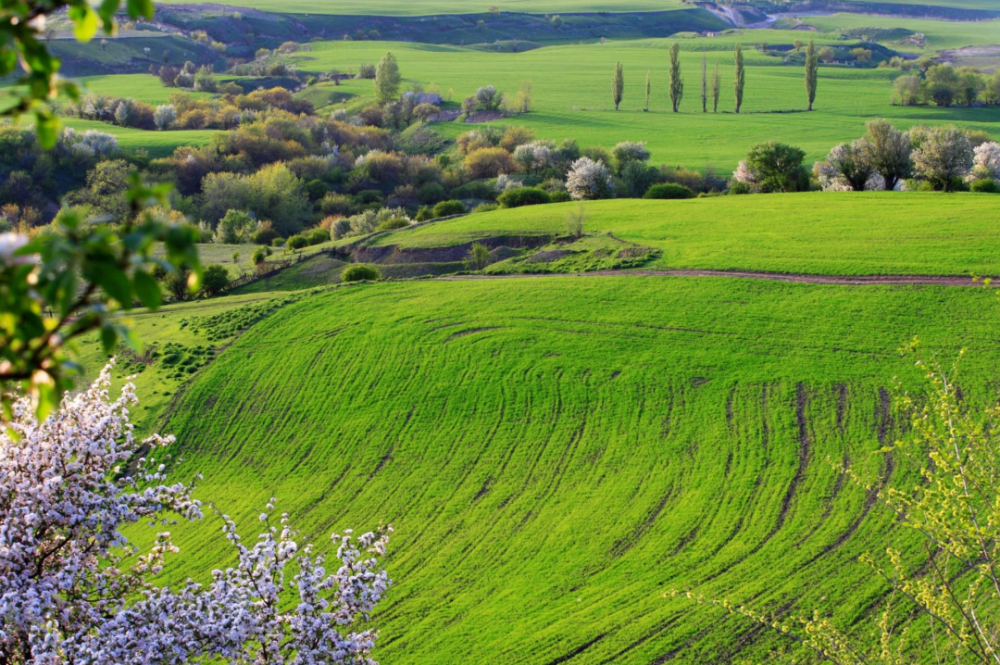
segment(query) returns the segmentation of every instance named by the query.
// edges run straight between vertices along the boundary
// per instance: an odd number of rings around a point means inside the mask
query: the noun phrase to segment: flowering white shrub
[[[983,178],[1000,179],[1000,143],[994,142],[987,142],[975,147],[973,161],[973,173],[978,177]]]
[[[166,130],[172,125],[176,118],[176,111],[174,105],[169,104],[157,106],[153,116],[156,127],[161,130]],[[238,125],[238,120],[234,123]]]
[[[501,194],[509,189],[521,187],[523,182],[506,174],[500,174],[496,181],[495,188],[496,191]]]
[[[400,218],[410,220],[405,209],[401,207],[396,208],[383,208],[376,210],[366,210],[349,218],[352,234],[357,235],[371,233],[382,223],[391,219]]]
[[[150,579],[161,571],[166,552],[176,551],[167,532],[160,533],[148,553],[141,555],[121,529],[142,520],[166,525],[169,512],[194,520],[201,517],[200,503],[192,498],[193,485],[167,482],[165,467],[149,457],[128,468],[138,450],[170,444],[171,438],[155,436],[140,442],[134,436],[128,410],[137,402],[132,384],[125,385],[118,400],[109,400],[110,364],[88,390],[64,401],[54,415],[38,423],[27,399],[15,402],[9,428],[0,432],[0,661],[14,665],[193,663],[371,664],[370,651],[377,636],[372,630],[354,631],[356,624],[366,619],[390,583],[379,565],[391,528],[354,539],[350,532],[334,536],[340,565],[328,575],[323,559],[309,544],[300,547],[285,515],[278,526],[269,525],[274,500],[260,518],[268,527],[251,546],[243,545],[232,520],[223,515],[225,534],[239,554],[236,567],[213,571],[209,585],[189,581],[177,590],[153,585]],[[298,600],[290,603],[293,588]]]
[[[95,130],[88,130],[81,133],[72,128],[65,128],[63,134],[58,143],[57,148],[65,154],[81,157],[95,158],[116,156],[119,151],[118,139],[112,134]]]
[[[518,146],[511,155],[513,159],[524,171],[529,173],[546,168],[555,164],[558,160],[555,143],[547,140],[540,140]]]
[[[620,171],[627,163],[634,161],[645,162],[650,159],[650,153],[645,147],[645,142],[624,141],[616,144],[612,150],[612,156]]]
[[[612,198],[614,194],[614,186],[610,171],[603,163],[595,161],[587,157],[582,157],[573,163],[567,176],[566,187],[574,200],[588,200]]]

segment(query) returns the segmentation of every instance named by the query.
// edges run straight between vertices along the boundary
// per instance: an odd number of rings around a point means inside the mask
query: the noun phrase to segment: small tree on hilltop
[[[814,100],[816,96],[818,80],[818,57],[813,39],[807,45],[805,61],[805,82],[808,100],[808,110],[812,112]]]
[[[396,101],[399,96],[399,90],[401,82],[401,76],[396,58],[391,52],[387,52],[379,62],[375,70],[374,83],[377,103],[383,105]]]
[[[232,519],[222,514],[223,531],[234,550],[235,566],[206,574],[207,584],[188,581],[174,588],[155,585],[167,553],[177,551],[166,531],[158,534],[144,555],[126,534],[139,522],[167,523],[177,515],[193,521],[201,517],[201,504],[192,497],[193,484],[169,483],[165,465],[155,458],[156,450],[174,441],[169,437],[136,438],[128,415],[137,403],[132,383],[126,383],[118,400],[109,399],[110,364],[88,390],[64,400],[52,416],[39,422],[25,398],[14,403],[12,420],[0,432],[0,523],[4,545],[0,553],[0,653],[5,663],[100,663],[207,662],[256,663],[266,653],[268,662],[344,664],[367,663],[378,633],[361,627],[390,584],[378,561],[385,555],[389,530],[354,537],[334,535],[338,565],[328,574],[324,557],[309,544],[301,544],[286,515],[273,525],[274,500],[259,517],[266,530],[249,545],[244,545]]]
[[[619,106],[623,98],[624,85],[623,70],[622,64],[619,61],[616,65],[613,75],[612,82],[612,91],[615,111],[619,111]]]
[[[675,42],[671,47],[669,52],[670,58],[670,76],[669,91],[673,112],[678,112],[683,95],[683,81],[681,75],[681,67],[679,57],[679,44]]]
[[[745,85],[745,71],[743,55],[741,45],[737,44],[734,51],[735,67],[734,92],[735,92],[735,112],[738,114],[742,105]]]

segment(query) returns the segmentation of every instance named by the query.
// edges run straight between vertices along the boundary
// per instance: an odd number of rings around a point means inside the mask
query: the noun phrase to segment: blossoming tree
[[[273,499],[259,518],[266,528],[251,545],[243,543],[233,520],[223,514],[223,531],[238,555],[235,567],[212,571],[210,583],[189,581],[177,589],[155,584],[167,553],[175,551],[168,532],[161,532],[144,554],[122,530],[140,521],[167,524],[171,513],[189,519],[201,518],[201,505],[191,496],[195,485],[168,481],[166,467],[152,456],[134,460],[141,449],[155,450],[173,441],[170,437],[135,438],[128,411],[137,401],[132,384],[126,385],[117,399],[109,398],[110,365],[91,387],[78,395],[65,398],[55,413],[40,423],[27,398],[13,403],[13,417],[0,433],[0,665],[197,663],[368,664],[377,633],[361,627],[390,584],[381,564],[391,527],[354,537],[350,531],[333,536],[338,563],[328,572],[324,558],[311,544],[301,545],[285,514],[272,525]]]

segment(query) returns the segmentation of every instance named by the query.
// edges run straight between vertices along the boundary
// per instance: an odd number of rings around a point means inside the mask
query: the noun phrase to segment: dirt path
[[[445,281],[556,277],[592,277],[615,276],[664,277],[715,277],[777,281],[808,284],[861,285],[927,285],[950,286],[982,286],[981,282],[974,281],[973,277],[953,275],[863,275],[853,276],[763,272],[759,271],[691,270],[605,270],[582,273],[518,274],[502,275],[461,275],[436,278]]]

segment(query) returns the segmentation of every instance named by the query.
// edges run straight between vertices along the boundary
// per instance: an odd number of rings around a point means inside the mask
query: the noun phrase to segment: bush
[[[510,188],[497,198],[498,203],[504,208],[515,208],[525,206],[551,203],[551,196],[543,190],[531,187]]]
[[[333,240],[338,240],[350,234],[351,230],[351,225],[349,219],[339,219],[330,226],[330,235]]]
[[[376,229],[381,231],[398,229],[407,227],[411,223],[406,219],[397,217],[385,221],[379,224]]]
[[[255,231],[251,236],[251,240],[254,244],[263,245],[270,245],[274,243],[274,241],[279,239],[279,233],[269,226]]]
[[[990,178],[984,178],[973,182],[970,187],[971,192],[986,193],[1000,193],[1000,183]]]
[[[321,228],[314,228],[305,235],[309,245],[316,245],[330,240],[330,234],[328,230]]]
[[[301,235],[294,235],[287,239],[286,247],[293,250],[298,250],[306,247],[310,244],[307,238]]]
[[[206,267],[203,274],[201,291],[205,294],[215,294],[220,292],[228,286],[230,280],[228,271],[223,265],[213,264]]]
[[[446,192],[444,188],[440,183],[434,182],[429,182],[420,187],[417,196],[420,201],[426,203],[435,203],[443,200],[446,196]]]
[[[472,151],[465,157],[465,165],[473,179],[477,179],[498,177],[500,174],[516,172],[517,167],[512,158],[511,154],[502,148],[483,148]]]
[[[266,249],[263,247],[258,247],[253,253],[251,259],[254,266],[258,265],[263,263],[266,259]]]
[[[492,203],[483,203],[475,207],[472,212],[475,213],[480,213],[493,211],[499,209],[499,205]]]
[[[381,279],[381,274],[376,267],[362,264],[357,264],[346,267],[341,274],[341,280],[344,282],[369,281],[376,281]]]
[[[324,215],[330,216],[334,215],[349,216],[355,212],[355,206],[354,201],[350,195],[331,193],[324,194],[319,206]]]
[[[355,202],[359,205],[365,205],[380,204],[385,197],[381,191],[373,189],[359,191],[354,198]]]
[[[464,205],[461,201],[453,200],[448,201],[443,201],[435,205],[433,209],[433,213],[434,217],[442,217],[466,213],[466,209]]]
[[[550,203],[559,203],[568,202],[572,200],[572,198],[569,192],[565,190],[558,190],[550,194]]]
[[[647,190],[643,197],[645,199],[686,199],[691,198],[695,195],[690,188],[678,184],[669,183],[654,185]]]
[[[451,192],[453,198],[459,198],[486,199],[490,200],[495,198],[496,194],[495,188],[492,182],[485,180],[474,180],[454,189]]]
[[[272,238],[271,246],[276,247],[282,247],[286,244],[286,240],[280,237]]]
[[[427,221],[433,219],[434,215],[432,210],[430,206],[423,206],[419,208],[415,218],[416,222],[422,222]]]

